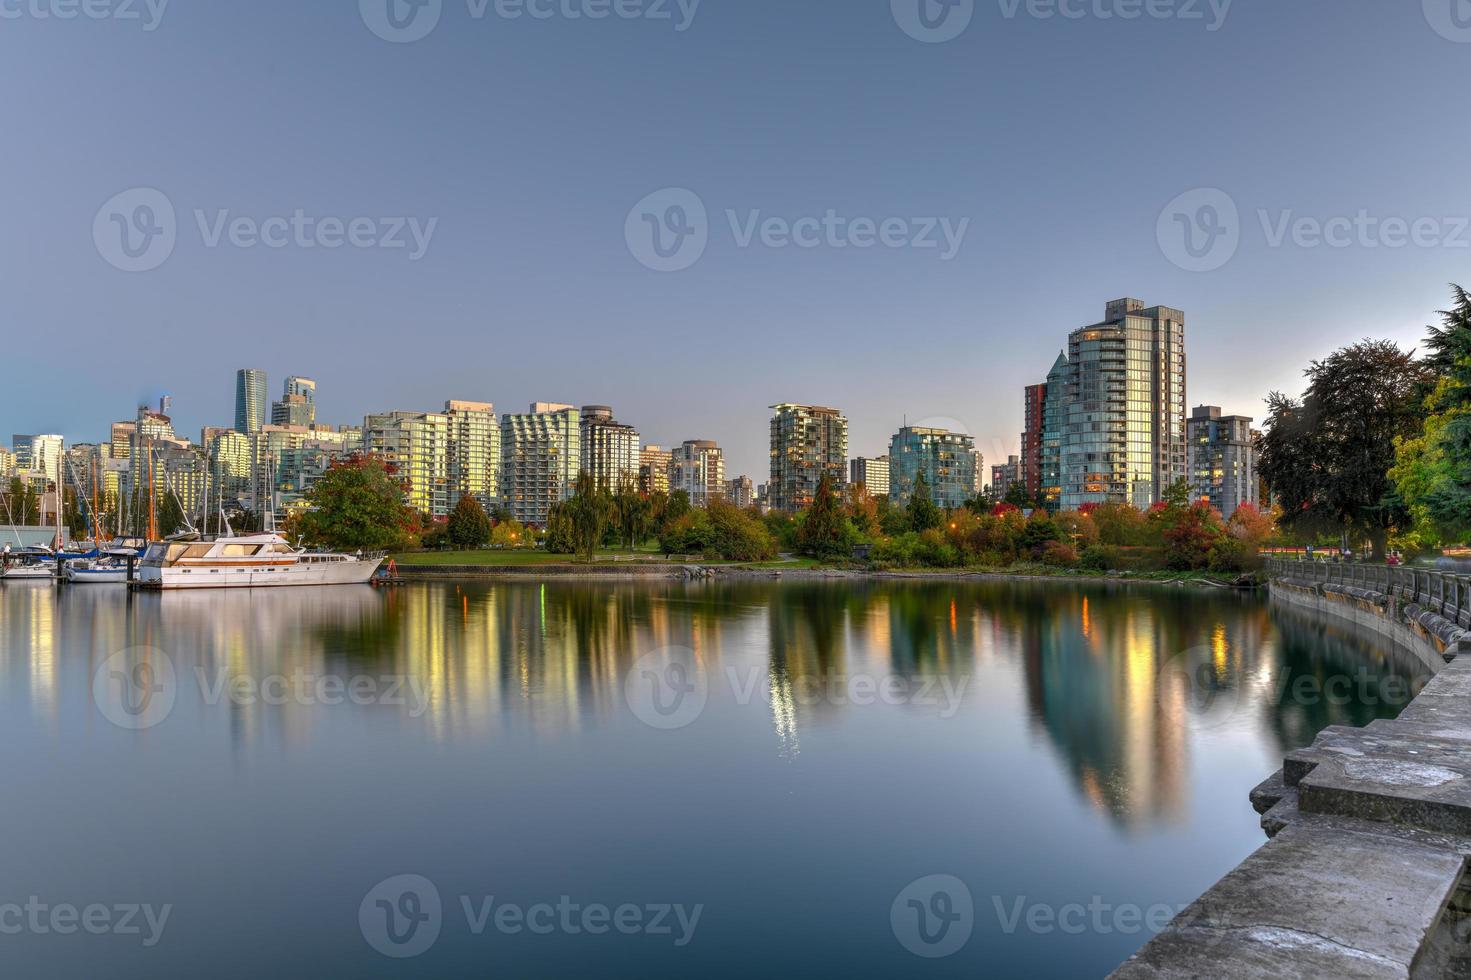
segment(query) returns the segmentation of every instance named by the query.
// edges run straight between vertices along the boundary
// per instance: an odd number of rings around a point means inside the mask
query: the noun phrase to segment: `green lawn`
[[[393,556],[400,566],[453,566],[457,565],[478,566],[527,566],[580,563],[574,556],[552,554],[541,550],[522,549],[516,550],[455,551],[410,553]],[[617,564],[629,563],[629,559],[641,561],[663,562],[663,556],[646,551],[598,551],[594,562],[613,564],[613,558],[621,559]]]

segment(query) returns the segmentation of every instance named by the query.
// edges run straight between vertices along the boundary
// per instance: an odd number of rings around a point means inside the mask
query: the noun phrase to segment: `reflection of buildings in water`
[[[1130,826],[1161,818],[1174,821],[1182,816],[1188,771],[1185,710],[1176,692],[1159,690],[1157,684],[1164,659],[1189,646],[1193,632],[1223,624],[1193,624],[1164,595],[1146,597],[1125,593],[1095,593],[1072,590],[1012,588],[1012,601],[992,604],[993,629],[1019,638],[1032,716],[1048,734],[1085,796],[1101,811]],[[1221,655],[1229,657],[1230,637],[1220,636]]]
[[[55,587],[48,581],[7,583],[0,587],[0,602],[5,613],[0,619],[0,672],[5,688],[18,691],[24,686],[34,716],[54,725],[57,721],[58,671],[58,625],[55,608]]]
[[[1269,675],[1263,679],[1265,727],[1276,739],[1275,756],[1310,744],[1320,730],[1331,725],[1361,727],[1378,718],[1395,718],[1430,676],[1426,666],[1384,641],[1376,645],[1359,630],[1319,619],[1311,614],[1287,606],[1271,606],[1270,618],[1276,637],[1279,654],[1271,659]]]

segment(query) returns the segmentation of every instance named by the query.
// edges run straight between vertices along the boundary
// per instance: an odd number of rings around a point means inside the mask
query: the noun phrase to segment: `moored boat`
[[[136,572],[136,586],[146,589],[244,588],[354,584],[367,583],[383,561],[383,557],[311,552],[297,549],[277,533],[222,536],[212,540],[178,540],[152,543],[145,552]]]

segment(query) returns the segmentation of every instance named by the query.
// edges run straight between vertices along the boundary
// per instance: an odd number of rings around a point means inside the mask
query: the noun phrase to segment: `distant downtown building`
[[[1193,500],[1205,499],[1227,519],[1243,504],[1259,507],[1259,487],[1251,418],[1240,416],[1222,416],[1220,407],[1201,406],[1194,409],[1187,423],[1188,467]]]
[[[290,376],[285,382],[282,400],[272,404],[270,423],[277,425],[287,425],[310,426],[316,422],[316,382],[311,379],[298,376]]]
[[[596,485],[615,492],[625,485],[637,485],[641,464],[641,437],[633,426],[615,421],[612,409],[607,406],[584,406],[581,411],[580,430],[581,458],[581,470],[592,476]]]
[[[991,491],[994,498],[1001,501],[1008,495],[1014,486],[1020,486],[1025,489],[1024,471],[1021,458],[1017,456],[1011,456],[1005,464],[993,465],[991,475]]]
[[[240,369],[237,373],[235,408],[235,429],[246,434],[253,434],[269,421],[268,409],[267,376],[265,371],[256,369]]]
[[[890,500],[899,505],[907,505],[919,474],[924,473],[932,501],[942,508],[953,509],[961,507],[973,497],[978,468],[983,465],[972,435],[934,428],[905,426],[893,438],[890,445]]]
[[[46,480],[54,484],[60,484],[62,477],[61,469],[64,446],[63,436],[54,434],[38,435],[18,435],[13,435],[12,448],[17,472],[44,474]]]
[[[670,479],[671,493],[682,490],[687,494],[692,505],[698,507],[708,506],[711,501],[725,495],[726,489],[724,455],[717,442],[706,440],[688,440],[672,452]]]
[[[864,486],[871,497],[888,497],[890,492],[890,460],[888,456],[873,458],[857,457],[850,463],[850,484]]]
[[[841,493],[847,477],[848,421],[838,409],[789,403],[771,406],[775,413],[770,423],[770,479],[766,490],[772,510],[794,513],[811,505],[822,477],[829,475],[834,493]]]
[[[730,503],[741,509],[751,508],[755,503],[756,495],[755,487],[750,477],[743,475],[727,481],[726,496]]]
[[[581,466],[580,411],[571,405],[556,403],[533,403],[526,414],[507,414],[501,418],[501,489],[503,504],[515,519],[524,524],[545,528],[551,506],[572,495]]]
[[[641,494],[670,493],[670,476],[672,464],[672,453],[656,445],[645,445],[640,449],[639,488]]]
[[[1061,508],[1072,511],[1089,504],[1120,502],[1144,509],[1161,499],[1170,485],[1186,476],[1185,383],[1184,313],[1164,306],[1149,307],[1134,298],[1108,302],[1104,321],[1074,331],[1068,339],[1066,417],[1061,446]]]

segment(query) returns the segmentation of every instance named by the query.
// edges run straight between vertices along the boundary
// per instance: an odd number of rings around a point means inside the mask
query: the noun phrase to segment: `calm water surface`
[[[0,820],[0,968],[11,977],[617,976],[1101,976],[1149,938],[1139,919],[1186,903],[1264,841],[1246,793],[1323,726],[1397,714],[1413,677],[1370,647],[1237,594],[1023,584],[519,584],[132,596],[111,587],[6,586],[0,590]],[[93,906],[95,934],[51,913],[59,905]],[[169,915],[159,928],[137,912],[132,933],[117,928],[134,903]]]

